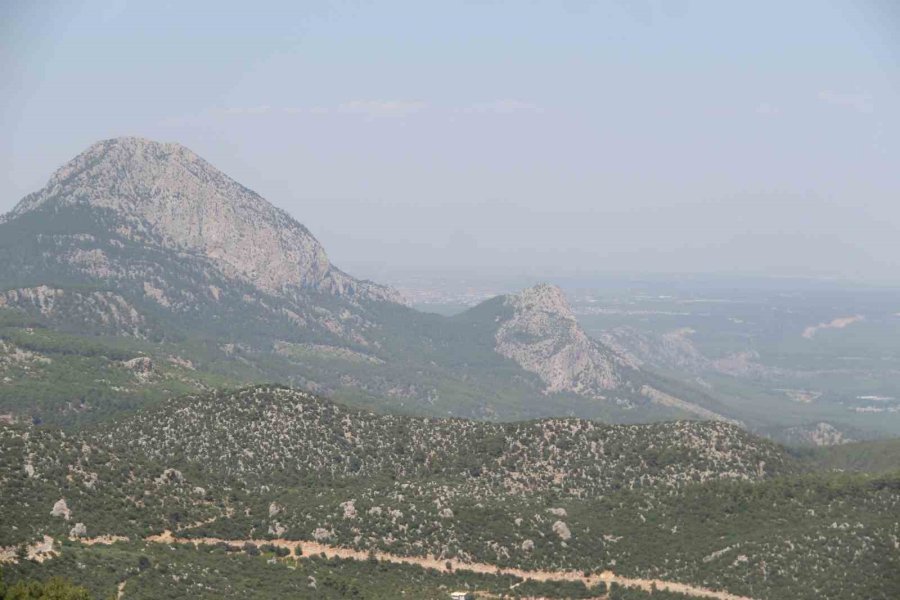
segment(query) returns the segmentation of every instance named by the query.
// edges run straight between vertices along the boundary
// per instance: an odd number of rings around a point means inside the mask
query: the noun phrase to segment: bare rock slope
[[[511,317],[501,324],[496,334],[496,352],[513,360],[526,370],[537,374],[546,385],[546,393],[570,392],[595,398],[604,398],[607,392],[623,384],[621,368],[628,365],[615,352],[589,337],[581,330],[564,295],[558,287],[546,284],[541,284],[505,298],[505,304],[512,309]]]
[[[331,264],[323,247],[305,227],[255,193],[228,177],[187,148],[175,143],[160,143],[140,138],[126,137],[98,142],[56,171],[43,189],[24,198],[6,218],[12,219],[39,208],[79,205],[114,211],[123,221],[116,232],[126,239],[157,244],[168,249],[200,255],[211,260],[227,275],[240,278],[269,293],[290,293],[309,288],[330,293],[380,300],[400,301],[399,295],[389,288],[354,279]],[[102,261],[101,254],[93,258]]]

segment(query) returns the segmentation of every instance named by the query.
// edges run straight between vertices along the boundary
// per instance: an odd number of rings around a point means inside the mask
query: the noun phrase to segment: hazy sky
[[[816,274],[900,280],[900,2],[809,1],[433,2],[43,2],[2,0],[0,15],[0,212],[43,184],[53,170],[98,139],[130,134],[183,143],[306,224],[325,245],[334,261],[354,273],[374,268],[446,267],[649,272],[719,271],[782,274]]]

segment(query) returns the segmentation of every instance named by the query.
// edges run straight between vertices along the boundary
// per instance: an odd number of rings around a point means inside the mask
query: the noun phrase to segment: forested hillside
[[[296,540],[359,550],[528,569],[610,571],[622,576],[682,582],[756,598],[892,598],[898,589],[897,541],[900,536],[900,475],[842,474],[816,470],[812,463],[727,423],[686,421],[644,425],[605,425],[570,418],[504,424],[380,415],[345,407],[290,389],[266,386],[178,398],[115,422],[68,433],[47,428],[13,426],[2,428],[3,522],[16,524],[4,530],[0,544],[12,547],[49,537],[77,540],[113,534],[140,544],[166,529],[182,538],[233,540]]]

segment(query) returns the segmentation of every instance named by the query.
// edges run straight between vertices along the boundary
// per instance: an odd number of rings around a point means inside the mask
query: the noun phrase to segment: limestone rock
[[[136,378],[142,381],[146,381],[149,380],[154,368],[153,360],[149,357],[141,356],[130,360],[124,361],[123,365],[134,374]]]
[[[558,519],[552,526],[552,531],[557,534],[560,539],[564,541],[571,539],[572,535],[570,530],[566,523]]]
[[[166,468],[155,481],[160,485],[169,484],[180,483],[184,481],[183,474],[179,470],[171,468]]]
[[[331,264],[322,246],[304,226],[257,194],[228,177],[190,150],[176,143],[161,143],[134,136],[99,141],[55,172],[44,188],[24,198],[6,218],[13,218],[48,205],[63,206],[77,204],[113,211],[125,219],[118,233],[133,240],[152,241],[166,248],[205,256],[227,273],[251,283],[262,291],[277,294],[309,288],[326,293],[363,297],[376,300],[399,301],[400,295],[389,288],[352,278]],[[149,282],[144,285],[152,299],[165,306],[168,301],[163,291]]]
[[[541,284],[505,298],[505,306],[511,310],[511,315],[502,322],[495,335],[496,352],[517,362],[523,369],[537,374],[546,386],[545,393],[569,392],[596,398],[604,398],[607,391],[617,388],[623,381],[621,370],[629,365],[613,351],[587,336],[579,326],[564,295],[558,287],[546,284]]]
[[[53,505],[50,515],[56,517],[62,517],[68,521],[71,516],[71,512],[67,505],[66,499],[60,499]]]

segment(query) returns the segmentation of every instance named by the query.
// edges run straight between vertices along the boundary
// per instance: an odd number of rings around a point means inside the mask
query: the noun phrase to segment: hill
[[[73,433],[44,428],[3,427],[0,473],[6,496],[0,521],[17,525],[4,531],[3,546],[48,536],[78,540],[111,534],[149,545],[163,530],[174,530],[181,539],[220,539],[239,548],[247,541],[283,540],[404,557],[434,557],[438,564],[487,564],[502,568],[614,572],[618,576],[684,583],[756,598],[890,598],[898,589],[896,554],[900,481],[896,477],[816,473],[778,446],[727,422],[674,422],[644,425],[605,425],[571,418],[502,423],[379,415],[346,407],[290,389],[269,386],[179,398],[110,423]]]

